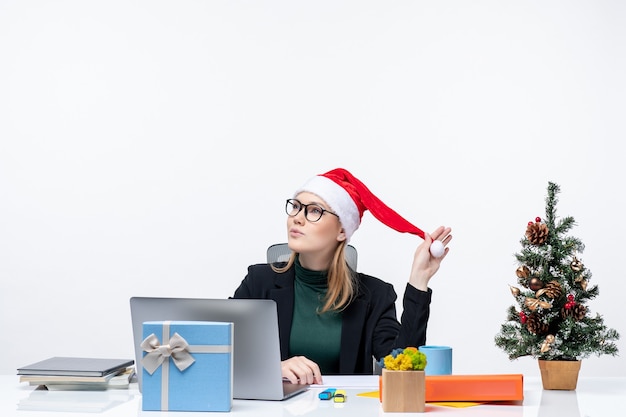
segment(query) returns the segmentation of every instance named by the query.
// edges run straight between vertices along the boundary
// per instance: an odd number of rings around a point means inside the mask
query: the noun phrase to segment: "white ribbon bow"
[[[141,348],[147,353],[142,359],[142,365],[151,376],[165,360],[171,357],[173,362],[181,372],[193,364],[195,360],[189,352],[189,345],[183,337],[176,333],[170,338],[167,344],[161,345],[156,335],[152,333],[142,341]]]

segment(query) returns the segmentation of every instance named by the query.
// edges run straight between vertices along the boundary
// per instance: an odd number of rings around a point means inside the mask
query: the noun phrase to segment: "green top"
[[[294,304],[293,319],[290,338],[290,356],[305,356],[318,364],[323,374],[336,374],[339,370],[339,356],[341,345],[341,339],[342,317],[340,312],[328,312],[321,314],[317,312],[323,308],[323,303],[328,287],[326,271],[314,271],[303,268],[296,257],[295,267]]]

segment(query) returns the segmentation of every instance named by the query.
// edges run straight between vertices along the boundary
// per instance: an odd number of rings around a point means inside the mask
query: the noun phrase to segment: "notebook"
[[[52,357],[17,369],[18,375],[76,376],[89,377],[100,377],[115,373],[125,369],[133,364],[133,360],[126,359],[93,358],[75,357]]]
[[[234,324],[234,342],[233,397],[237,399],[270,400],[282,400],[307,390],[309,385],[293,384],[283,381],[281,371],[281,361],[276,303],[272,300],[236,299],[163,298],[153,297],[131,297],[130,302],[138,382],[140,391],[142,386],[142,369],[141,362],[143,354],[141,347],[143,321],[184,320],[230,322]]]

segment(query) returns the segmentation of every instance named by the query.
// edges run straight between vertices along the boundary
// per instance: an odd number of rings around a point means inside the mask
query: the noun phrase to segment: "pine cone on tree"
[[[581,304],[576,303],[568,308],[567,307],[567,303],[561,310],[561,317],[566,318],[571,317],[578,321],[582,320],[586,314],[586,307]]]
[[[563,291],[561,284],[557,280],[552,280],[545,285],[545,287],[536,292],[536,296],[545,295],[550,298],[555,299],[559,298],[562,295]]]
[[[529,332],[534,334],[539,335],[547,334],[549,330],[549,326],[544,322],[543,322],[541,318],[537,313],[533,312],[527,318],[526,326]]]
[[[546,224],[538,222],[534,223],[530,222],[527,227],[526,232],[526,236],[530,243],[534,245],[540,246],[540,245],[544,244],[548,236],[549,230]]]

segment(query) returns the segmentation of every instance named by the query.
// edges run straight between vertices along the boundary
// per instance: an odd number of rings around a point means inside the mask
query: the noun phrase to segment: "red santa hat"
[[[346,234],[348,242],[354,232],[359,228],[364,211],[369,210],[374,217],[389,227],[399,232],[414,234],[424,239],[425,235],[423,231],[409,222],[375,196],[362,182],[345,169],[338,168],[312,178],[296,191],[295,195],[304,192],[310,192],[322,198],[338,216]]]

